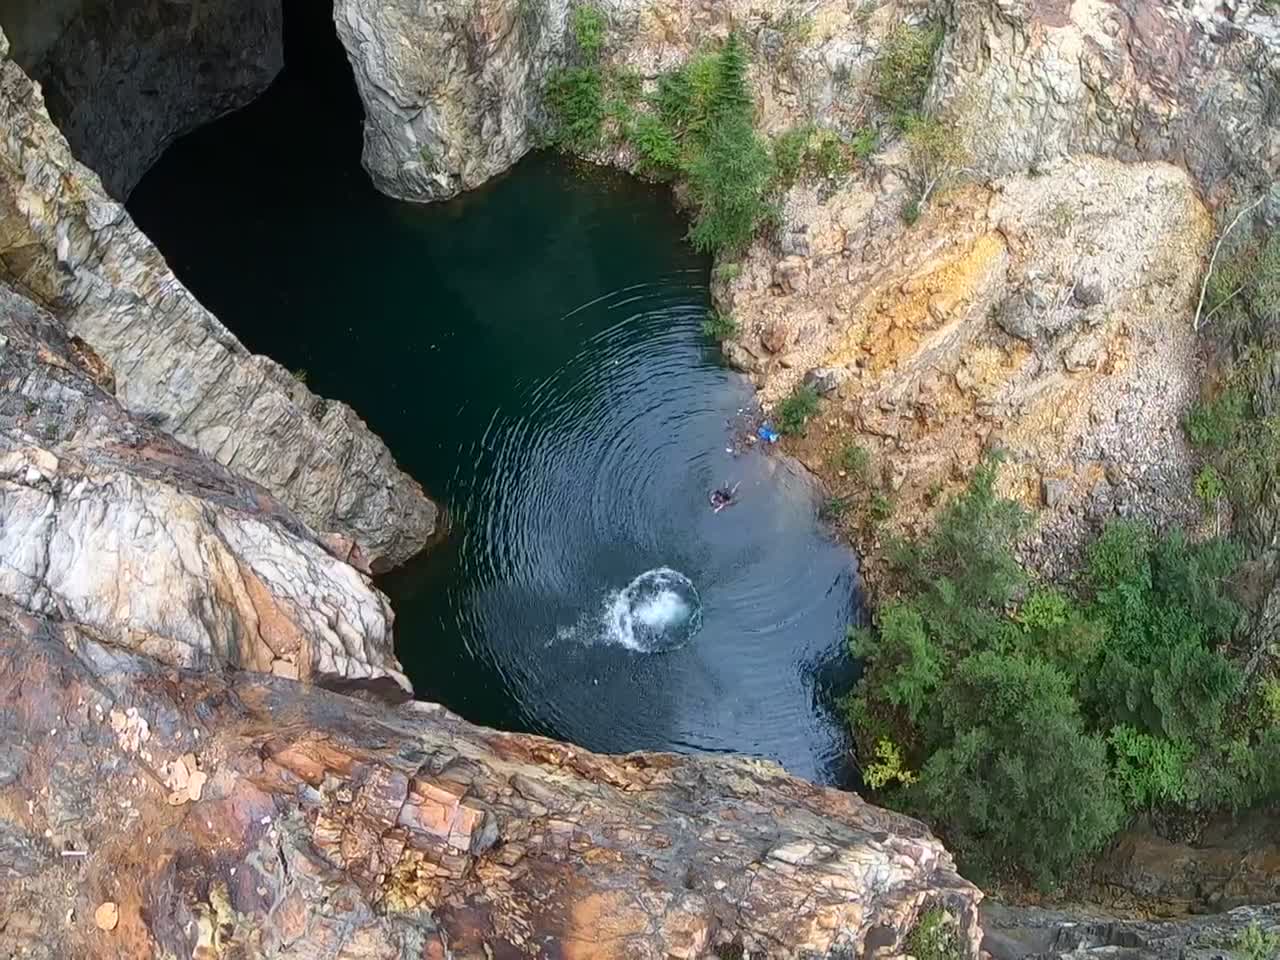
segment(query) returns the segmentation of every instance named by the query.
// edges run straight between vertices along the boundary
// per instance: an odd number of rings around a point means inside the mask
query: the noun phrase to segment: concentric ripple
[[[297,110],[285,83],[251,108],[198,133],[170,151],[134,195],[130,208],[189,284],[248,345],[306,373],[312,389],[350,402],[448,511],[450,533],[425,556],[382,582],[396,606],[399,653],[419,693],[483,724],[536,730],[604,750],[656,749],[737,751],[772,757],[802,776],[842,780],[848,745],[826,702],[831,672],[840,669],[845,626],[855,613],[855,567],[852,556],[822,533],[810,484],[775,456],[731,451],[732,424],[752,397],[747,383],[724,368],[700,328],[708,302],[708,263],[688,248],[666,192],[611,175],[570,170],[549,158],[532,158],[494,185],[457,202],[420,209],[373,194],[359,168],[359,125],[317,133],[315,111]],[[722,484],[739,484],[735,505],[715,514],[707,492]]]

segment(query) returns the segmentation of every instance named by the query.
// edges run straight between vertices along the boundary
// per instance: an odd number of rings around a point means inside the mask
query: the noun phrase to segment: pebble
[[[119,912],[117,904],[112,901],[105,901],[95,910],[94,917],[95,923],[98,928],[108,932],[112,931],[117,927],[119,920]]]

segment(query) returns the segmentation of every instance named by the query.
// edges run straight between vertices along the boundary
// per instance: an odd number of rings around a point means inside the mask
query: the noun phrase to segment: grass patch
[[[803,435],[808,420],[817,413],[819,402],[818,392],[811,386],[801,384],[796,386],[790,395],[779,403],[774,412],[778,429],[785,435]]]
[[[869,480],[871,463],[870,455],[864,447],[852,442],[844,444],[837,457],[837,466],[855,479],[865,483]]]
[[[906,953],[918,960],[965,960],[968,952],[963,942],[956,922],[944,909],[935,906],[921,914],[906,941]]]

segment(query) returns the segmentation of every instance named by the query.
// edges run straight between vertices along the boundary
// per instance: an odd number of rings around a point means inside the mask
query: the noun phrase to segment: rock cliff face
[[[42,86],[52,115],[80,159],[101,175],[105,187],[116,198],[123,199],[173,139],[253,100],[265,90],[282,67],[282,17],[280,0],[202,0],[185,4],[151,0],[7,0],[0,8],[0,24],[12,43],[14,60]]]
[[[0,286],[0,516],[0,593],[31,613],[71,620],[118,644],[176,666],[216,669],[224,665],[281,674],[342,687],[362,686],[401,699],[412,692],[393,655],[390,605],[366,580],[263,489],[180,444],[154,426],[125,412],[110,394],[110,369],[81,341],[69,340],[48,314]]]
[[[0,278],[21,287],[50,309],[69,332],[85,340],[111,368],[121,404],[132,413],[152,418],[180,440],[270,491],[316,530],[346,539],[353,564],[377,570],[392,567],[420,550],[435,529],[436,509],[416,482],[400,471],[386,447],[346,405],[317,398],[272,361],[251,354],[177,281],[157,250],[136,227],[121,206],[105,194],[97,177],[77,161],[45,110],[38,87],[9,59],[0,33]]]
[[[0,950],[34,958],[152,956],[510,960],[532,956],[611,960],[719,957],[857,957],[893,954],[923,908],[942,905],[959,918],[961,939],[976,947],[978,890],[957,877],[943,848],[915,821],[871,807],[854,796],[794,780],[772,764],[736,759],[650,755],[605,758],[549,741],[478,729],[434,706],[379,707],[264,675],[173,674],[75,625],[20,612],[4,601],[0,608],[0,869]]]

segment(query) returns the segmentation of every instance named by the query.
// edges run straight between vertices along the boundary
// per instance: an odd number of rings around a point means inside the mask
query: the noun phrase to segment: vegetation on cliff
[[[653,91],[646,93],[636,76],[602,63],[603,15],[591,5],[578,5],[571,18],[576,54],[576,64],[556,70],[549,78],[546,94],[551,117],[550,139],[560,148],[583,155],[608,146],[627,146],[634,152],[640,171],[659,179],[684,179],[695,214],[689,238],[699,250],[734,252],[746,246],[771,210],[767,197],[775,176],[771,153],[752,125],[754,108],[747,80],[747,50],[735,33],[719,49],[700,53],[679,68],[659,77]]]
[[[1223,539],[1194,543],[1176,531],[1160,537],[1136,521],[1114,521],[1089,548],[1084,571],[1068,589],[1035,582],[1010,548],[1025,519],[1019,507],[994,493],[997,465],[990,461],[979,470],[968,490],[944,508],[934,531],[919,541],[894,545],[890,572],[900,594],[880,608],[875,627],[854,632],[851,650],[868,661],[867,673],[845,705],[869,765],[867,782],[882,787],[881,800],[929,819],[958,851],[969,869],[988,875],[1015,871],[1046,884],[1062,876],[1081,856],[1099,848],[1137,811],[1174,813],[1245,807],[1280,790],[1280,731],[1266,714],[1266,684],[1248,682],[1236,640],[1242,612],[1228,587],[1242,552]]]

